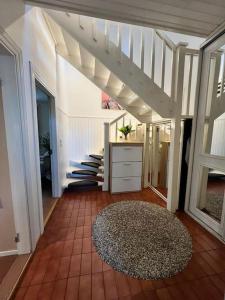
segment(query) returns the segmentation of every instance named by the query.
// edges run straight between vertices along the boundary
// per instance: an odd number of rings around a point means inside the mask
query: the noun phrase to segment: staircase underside
[[[171,118],[174,113],[174,104],[166,93],[160,88],[140,69],[123,53],[118,53],[118,49],[114,44],[110,42],[109,51],[105,50],[105,36],[99,32],[95,40],[90,34],[91,28],[88,23],[86,29],[79,25],[77,15],[66,14],[62,12],[50,11],[48,10],[45,16],[52,35],[55,41],[57,52],[88,78],[97,86],[113,98],[125,109],[141,122],[144,123],[151,122],[152,110],[157,111],[163,118]]]

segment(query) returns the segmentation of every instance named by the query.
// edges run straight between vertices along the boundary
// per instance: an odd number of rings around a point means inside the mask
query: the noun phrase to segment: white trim
[[[55,98],[56,97],[52,96],[50,98],[50,138],[52,153],[51,158],[52,188],[52,197],[57,198],[61,197],[62,191],[60,181],[60,177],[59,168],[60,170],[59,161],[59,155],[57,129],[56,103]]]
[[[36,71],[34,71],[33,65],[32,67],[34,74],[34,84],[35,86],[33,91],[35,95],[34,96],[34,101],[35,107],[33,107],[34,111],[37,117],[36,96],[36,83],[39,85],[42,90],[43,88],[45,92],[49,97],[49,121],[50,137],[50,141],[51,145],[50,146],[52,150],[51,160],[52,182],[52,196],[55,198],[61,197],[61,186],[60,184],[59,165],[58,155],[59,156],[58,150],[57,135],[56,109],[56,104],[55,97],[52,91],[50,92],[49,88],[45,85]],[[39,138],[38,140],[38,148],[39,150]],[[38,125],[37,127],[37,133],[38,131]],[[39,155],[39,151],[38,150],[38,155]],[[40,165],[40,160],[39,163]]]
[[[9,256],[14,255],[18,255],[18,253],[19,255],[18,250],[7,250],[9,251],[4,251],[0,252],[0,257]]]
[[[31,90],[32,96],[31,95],[32,101],[32,116],[33,124],[32,128],[34,139],[34,148],[35,154],[34,152],[35,158],[35,171],[37,180],[36,185],[36,192],[38,196],[38,210],[39,224],[39,228],[37,228],[37,233],[39,230],[42,234],[44,229],[43,210],[42,199],[41,180],[40,161],[39,149],[38,128],[37,114],[36,95],[36,85],[35,83],[36,79],[39,81],[37,78],[39,78],[38,74],[36,74],[32,65],[30,61],[29,65],[30,69],[31,86]],[[34,242],[33,241],[33,250],[35,246]]]
[[[225,241],[222,237],[221,239],[221,235],[220,235],[211,228],[205,223],[202,221],[191,212],[188,210],[186,211],[185,209],[185,213],[186,213],[199,224],[205,229],[218,239],[223,243],[225,244]]]
[[[154,193],[155,193],[163,200],[167,203],[167,198],[162,194],[154,187],[150,184],[149,186],[151,190],[152,189]]]
[[[193,166],[194,160],[194,153],[196,138],[197,119],[198,113],[198,108],[200,89],[200,80],[201,76],[202,64],[203,51],[201,49],[199,53],[198,71],[196,88],[195,97],[194,117],[193,118],[192,125],[191,140],[190,145],[189,162],[188,166],[187,183],[186,188],[185,203],[185,207],[184,209],[186,213],[189,209],[190,202],[191,186],[193,170],[194,164]]]
[[[86,119],[84,118],[93,119],[100,119],[107,120],[105,119],[109,120],[109,123],[111,123],[113,120],[114,122],[115,117],[108,117],[107,114],[105,116],[91,115],[71,115],[66,112],[60,108],[58,107],[55,108],[69,118],[79,118]],[[123,113],[125,114],[129,113],[125,111],[127,110],[121,110],[121,112],[125,112],[124,111],[127,113]],[[122,114],[117,118],[120,118],[124,115]],[[111,119],[112,121],[110,122]]]

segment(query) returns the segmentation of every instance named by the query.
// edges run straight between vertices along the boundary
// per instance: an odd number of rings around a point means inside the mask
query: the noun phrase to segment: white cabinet
[[[141,177],[142,175],[142,162],[140,161],[136,162],[130,161],[126,161],[128,162],[112,162],[112,178],[117,177]]]
[[[142,161],[142,146],[113,146],[112,149],[112,162],[116,162],[135,161]]]
[[[111,143],[110,152],[110,187],[111,193],[129,192],[136,191],[140,191],[142,187],[142,169],[143,147],[143,143]]]

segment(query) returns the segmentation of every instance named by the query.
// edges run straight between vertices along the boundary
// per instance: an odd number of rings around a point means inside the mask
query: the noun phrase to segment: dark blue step
[[[94,168],[98,168],[102,165],[100,163],[94,162],[81,162],[81,166],[82,165],[88,166]]]
[[[99,188],[98,184],[99,183],[94,181],[88,180],[81,180],[83,181],[73,182],[69,183],[67,189],[67,191],[86,191],[95,190]]]
[[[91,154],[88,156],[97,160],[102,160],[103,158],[103,156],[101,155]]]
[[[80,175],[95,176],[97,175],[97,172],[96,171],[88,170],[76,170],[71,172],[73,173],[71,174]]]

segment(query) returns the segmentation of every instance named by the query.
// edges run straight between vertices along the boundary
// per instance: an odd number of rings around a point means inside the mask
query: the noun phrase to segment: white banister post
[[[180,148],[181,134],[181,116],[183,89],[184,70],[185,56],[185,49],[187,45],[186,43],[180,43],[177,48],[176,53],[176,57],[175,80],[175,95],[176,109],[175,116],[171,122],[171,139],[169,157],[169,163],[168,186],[167,209],[174,212],[178,209],[179,201],[179,191],[180,181],[179,183],[180,163],[181,155],[180,151],[181,147]]]
[[[104,178],[103,191],[108,191],[109,189],[109,150],[110,132],[110,124],[105,122],[104,125]]]
[[[145,128],[144,145],[144,157],[143,161],[144,163],[143,168],[144,172],[143,177],[144,188],[148,187],[149,185],[149,157],[150,153],[149,148],[149,139],[150,123],[146,123],[148,124],[145,124]]]
[[[92,37],[95,42],[97,42],[96,33],[96,20],[94,17],[92,20]]]
[[[131,26],[130,28],[130,58],[132,62],[133,60],[133,31]]]
[[[109,24],[107,20],[106,19],[104,24],[105,26],[104,30],[105,38],[105,49],[108,54],[109,52]]]
[[[152,159],[152,168],[153,172],[151,176],[151,184],[156,188],[158,185],[158,181],[159,165],[158,160],[159,162],[159,129],[155,124],[153,127],[153,136]]]

